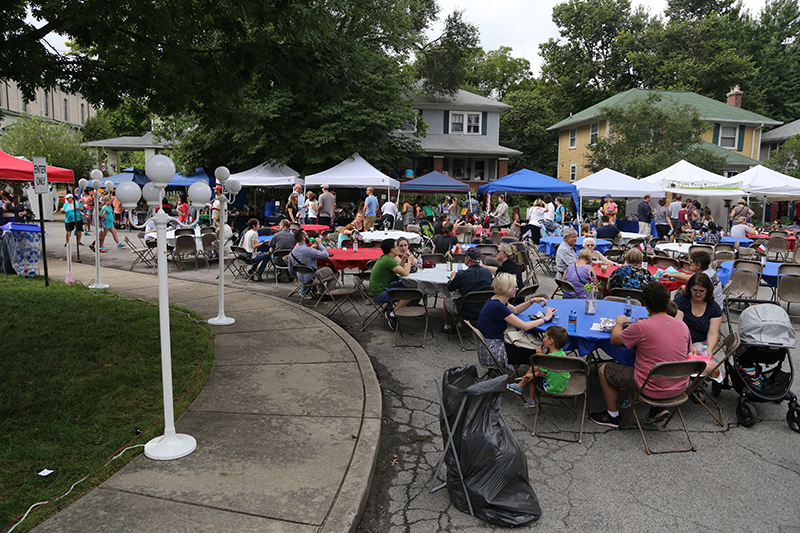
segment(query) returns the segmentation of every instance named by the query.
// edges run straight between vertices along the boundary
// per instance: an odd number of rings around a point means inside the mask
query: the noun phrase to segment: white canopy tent
[[[382,173],[370,164],[356,152],[349,158],[329,169],[316,174],[306,176],[304,185],[308,188],[318,187],[325,184],[335,187],[365,188],[371,186],[378,188],[399,188],[399,182]]]
[[[742,190],[749,195],[764,197],[768,200],[773,201],[781,201],[796,200],[800,199],[800,180],[760,165],[759,165],[737,175],[734,179],[741,180],[742,184]]]
[[[601,198],[609,193],[614,198],[642,198],[646,193],[656,198],[665,197],[666,193],[659,187],[608,168],[597,172],[575,182],[580,198]]]
[[[299,178],[299,173],[289,167],[284,165],[279,167],[270,162],[266,162],[253,168],[236,174],[232,174],[229,178],[238,180],[242,185],[248,187],[290,187],[298,183],[302,185],[304,181]]]
[[[736,199],[746,195],[741,189],[742,182],[737,178],[727,178],[700,168],[682,159],[673,165],[641,180],[675,194],[681,194],[683,198],[700,199],[701,204],[710,208],[715,221],[722,226],[727,226],[729,215],[729,210],[725,205],[725,201]]]

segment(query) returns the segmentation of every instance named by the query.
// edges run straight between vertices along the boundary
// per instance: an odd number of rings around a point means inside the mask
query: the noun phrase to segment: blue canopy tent
[[[554,194],[571,194],[575,205],[578,206],[578,199],[577,188],[574,184],[568,183],[527,169],[523,169],[480,186],[477,192],[490,194],[505,193],[513,193],[531,195]]]
[[[141,187],[150,181],[145,174],[143,170],[135,167],[131,167],[126,169],[121,173],[113,176],[109,176],[108,179],[112,181],[115,187],[124,181],[132,181]]]
[[[437,171],[433,171],[415,179],[400,183],[400,191],[435,192],[464,193],[469,193],[469,185]]]

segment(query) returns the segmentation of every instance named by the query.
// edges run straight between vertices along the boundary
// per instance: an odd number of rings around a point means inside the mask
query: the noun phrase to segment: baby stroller
[[[739,334],[741,342],[740,346],[725,363],[726,375],[722,384],[712,382],[712,394],[717,396],[722,388],[734,388],[740,395],[736,412],[738,421],[742,426],[751,427],[755,425],[757,413],[752,402],[777,402],[788,401],[787,423],[792,430],[800,433],[800,407],[795,396],[790,390],[793,379],[793,368],[789,351],[795,347],[795,332],[789,317],[784,309],[774,304],[751,305],[741,313],[738,325]]]

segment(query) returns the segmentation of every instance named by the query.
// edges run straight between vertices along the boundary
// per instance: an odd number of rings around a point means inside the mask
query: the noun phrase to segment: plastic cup
[[[602,265],[601,263],[601,270],[603,273],[607,272],[608,267],[607,263],[603,263]]]
[[[557,314],[554,314],[551,319],[551,321],[554,325],[555,324],[559,323],[560,318],[559,317]]]

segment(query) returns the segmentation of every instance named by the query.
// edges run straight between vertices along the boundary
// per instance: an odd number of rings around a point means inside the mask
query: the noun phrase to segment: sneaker
[[[99,249],[100,253],[106,253],[107,251],[104,247]]]
[[[81,242],[79,242],[78,245],[81,246],[85,246],[85,244]]]
[[[312,300],[315,298],[315,294],[310,291],[306,291],[303,295],[302,293],[302,298],[305,300]]]
[[[507,384],[507,386],[508,390],[517,394],[522,395],[523,393],[523,387],[522,389],[519,385],[512,383]]]
[[[629,397],[627,398],[626,398],[621,402],[619,407],[622,409],[626,409],[631,407],[631,401]]]
[[[93,243],[89,245],[91,251],[94,252],[95,252],[95,247],[94,243]]]
[[[126,245],[123,243],[118,243],[117,246],[119,248],[123,247]]]
[[[619,428],[621,421],[621,415],[613,417],[606,411],[601,411],[603,412],[590,413],[590,420],[599,425],[614,428]]]
[[[384,315],[387,321],[388,326],[389,326],[392,331],[395,331],[397,327],[397,317],[391,315],[391,311],[387,309],[387,310],[384,311]]]
[[[647,416],[644,420],[644,422],[649,423],[656,423],[665,419],[669,416],[669,410],[652,406],[649,411]]]

